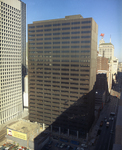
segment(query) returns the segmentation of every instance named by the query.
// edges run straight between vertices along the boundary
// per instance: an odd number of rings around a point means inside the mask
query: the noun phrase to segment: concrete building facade
[[[2,124],[11,119],[15,117],[20,117],[22,113],[23,109],[22,108],[22,68],[21,45],[22,41],[21,40],[21,31],[22,29],[21,24],[22,26],[21,19],[21,8],[22,2],[18,0],[0,0],[0,53],[1,51],[0,60],[0,76],[1,80],[0,89],[0,124]]]
[[[29,103],[29,118],[31,121],[35,121],[49,125],[56,121],[56,118],[60,116],[64,112],[72,106],[79,99],[85,94],[89,93],[92,90],[96,80],[97,44],[98,25],[96,23],[92,18],[84,18],[80,15],[75,15],[71,16],[66,16],[65,18],[59,19],[40,21],[33,22],[33,24],[28,24],[28,79],[29,83],[28,87]],[[60,119],[60,123],[64,122],[62,117],[62,122]],[[93,108],[91,114],[94,114]],[[78,124],[77,120],[74,124]],[[80,113],[82,114],[82,110]]]

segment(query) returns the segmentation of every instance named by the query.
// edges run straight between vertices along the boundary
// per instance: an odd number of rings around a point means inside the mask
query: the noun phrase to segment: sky
[[[53,19],[65,18],[66,17],[64,16],[81,14],[84,18],[88,18],[92,17],[98,25],[98,45],[101,38],[100,34],[102,33],[106,34],[104,36],[104,40],[107,44],[108,43],[110,42],[110,35],[111,37],[111,43],[114,45],[114,56],[118,58],[120,63],[121,61],[122,63],[122,0],[22,0],[26,5],[26,25],[31,24],[34,22],[32,21],[37,21]],[[28,37],[27,40],[28,42]]]

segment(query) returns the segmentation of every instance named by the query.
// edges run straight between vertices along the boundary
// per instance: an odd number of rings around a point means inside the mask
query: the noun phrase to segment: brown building
[[[100,70],[105,70],[109,71],[109,69],[108,58],[103,57],[99,56],[97,58],[97,71]]]
[[[34,22],[28,25],[28,79],[29,83],[28,87],[29,93],[29,119],[32,121],[36,121],[42,123],[44,123],[49,126],[62,114],[68,109],[84,95],[88,93],[92,90],[96,80],[97,44],[98,25],[96,23],[92,18],[84,18],[80,15],[74,15],[72,16],[66,16],[65,18],[59,19],[40,21]],[[90,115],[94,113],[94,108],[88,110]],[[76,120],[73,125],[78,124],[78,120]],[[59,121],[63,123],[63,118]],[[80,114],[82,114],[82,110],[81,108]]]

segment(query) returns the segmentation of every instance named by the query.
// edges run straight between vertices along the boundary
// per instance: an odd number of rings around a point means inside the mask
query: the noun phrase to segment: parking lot
[[[87,145],[86,144],[82,144],[82,147],[81,144],[76,142],[78,144],[80,145],[78,145],[72,144],[71,141],[65,140],[63,141],[65,142],[60,141],[60,139],[57,139],[51,138],[51,140],[44,146],[42,150],[61,150],[59,149],[66,150],[87,150]]]

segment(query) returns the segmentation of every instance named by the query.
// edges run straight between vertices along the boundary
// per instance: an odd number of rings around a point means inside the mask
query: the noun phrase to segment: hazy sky
[[[63,18],[66,16],[71,15],[75,15],[80,14],[84,17],[82,18],[87,18],[91,17],[95,20],[98,25],[98,46],[99,44],[99,40],[101,39],[100,34],[103,33],[105,34],[104,39],[107,44],[110,40],[110,34],[111,36],[111,41],[114,46],[115,50],[114,51],[114,56],[117,57],[122,63],[122,0],[22,0],[26,5],[27,11],[26,9],[27,16],[26,23],[29,24],[33,23],[33,21],[45,20]]]

